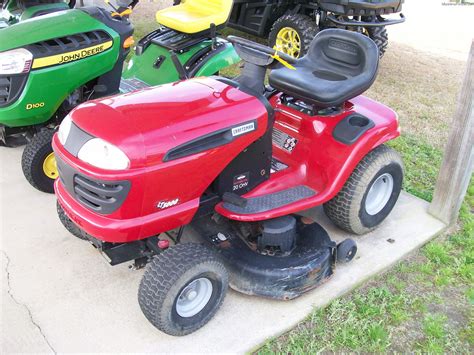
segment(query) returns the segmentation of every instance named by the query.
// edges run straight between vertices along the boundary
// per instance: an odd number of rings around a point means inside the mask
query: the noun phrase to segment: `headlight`
[[[60,125],[58,132],[58,137],[61,144],[64,145],[67,139],[71,129],[72,121],[69,114],[63,119],[63,120],[61,124]]]
[[[21,48],[0,53],[0,75],[19,74],[24,73],[28,73],[30,70],[33,57],[32,53],[25,49]]]
[[[99,138],[93,138],[85,143],[79,151],[77,157],[81,160],[99,168],[111,170],[121,170],[126,169],[130,166],[130,161],[126,155],[119,148]]]

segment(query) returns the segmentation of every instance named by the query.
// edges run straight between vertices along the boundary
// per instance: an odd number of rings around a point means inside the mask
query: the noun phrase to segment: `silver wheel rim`
[[[394,181],[392,175],[388,173],[384,173],[376,179],[370,188],[366,198],[365,205],[366,212],[370,215],[375,215],[381,211],[386,205],[390,198],[392,194],[394,185]]]
[[[193,281],[184,288],[179,295],[176,304],[176,311],[178,315],[184,318],[188,318],[193,316],[199,313],[206,306],[210,299],[212,294],[213,288],[212,284],[210,280],[206,278],[200,278]]]

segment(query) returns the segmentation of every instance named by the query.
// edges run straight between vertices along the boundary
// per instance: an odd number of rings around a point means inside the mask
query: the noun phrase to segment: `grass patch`
[[[431,201],[433,192],[442,158],[442,152],[423,140],[412,135],[404,134],[399,139],[389,142],[389,145],[401,154],[405,165],[405,177],[403,189],[408,192],[427,201]]]
[[[323,352],[371,352],[472,353],[474,346],[474,289],[473,285],[474,269],[474,240],[472,232],[474,201],[474,178],[471,183],[460,214],[459,230],[453,234],[427,244],[420,252],[407,260],[401,262],[389,272],[376,278],[347,296],[332,302],[326,308],[315,310],[310,317],[288,333],[265,344],[258,352],[263,354],[278,352],[301,354]]]

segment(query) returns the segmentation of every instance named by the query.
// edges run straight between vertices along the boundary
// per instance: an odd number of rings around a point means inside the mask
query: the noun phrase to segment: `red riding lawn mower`
[[[390,109],[361,95],[376,79],[379,58],[377,47],[371,39],[358,33],[332,28],[318,34],[305,57],[296,59],[265,46],[237,37],[229,37],[245,64],[240,76],[233,80],[221,77],[198,78],[86,103],[79,106],[64,120],[53,140],[60,177],[55,184],[60,220],[73,234],[89,241],[104,254],[112,265],[132,260],[137,268],[149,263],[139,287],[138,300],[145,317],[158,329],[170,335],[186,335],[200,328],[211,319],[223,301],[228,285],[240,292],[277,299],[292,299],[313,288],[331,276],[337,262],[349,262],[358,248],[351,238],[336,245],[320,225],[296,214],[321,204],[331,220],[345,230],[358,234],[366,233],[379,225],[391,211],[399,196],[403,177],[403,165],[398,154],[383,144],[399,136],[397,115]],[[199,236],[199,243],[181,242],[185,226],[190,226]],[[269,67],[269,86],[264,87],[265,75]]]

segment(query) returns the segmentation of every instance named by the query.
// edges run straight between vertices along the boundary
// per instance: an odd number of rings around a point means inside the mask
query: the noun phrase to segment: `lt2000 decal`
[[[157,208],[160,209],[164,209],[175,206],[176,205],[179,203],[179,198],[176,198],[176,199],[168,201],[161,201],[157,204]]]

